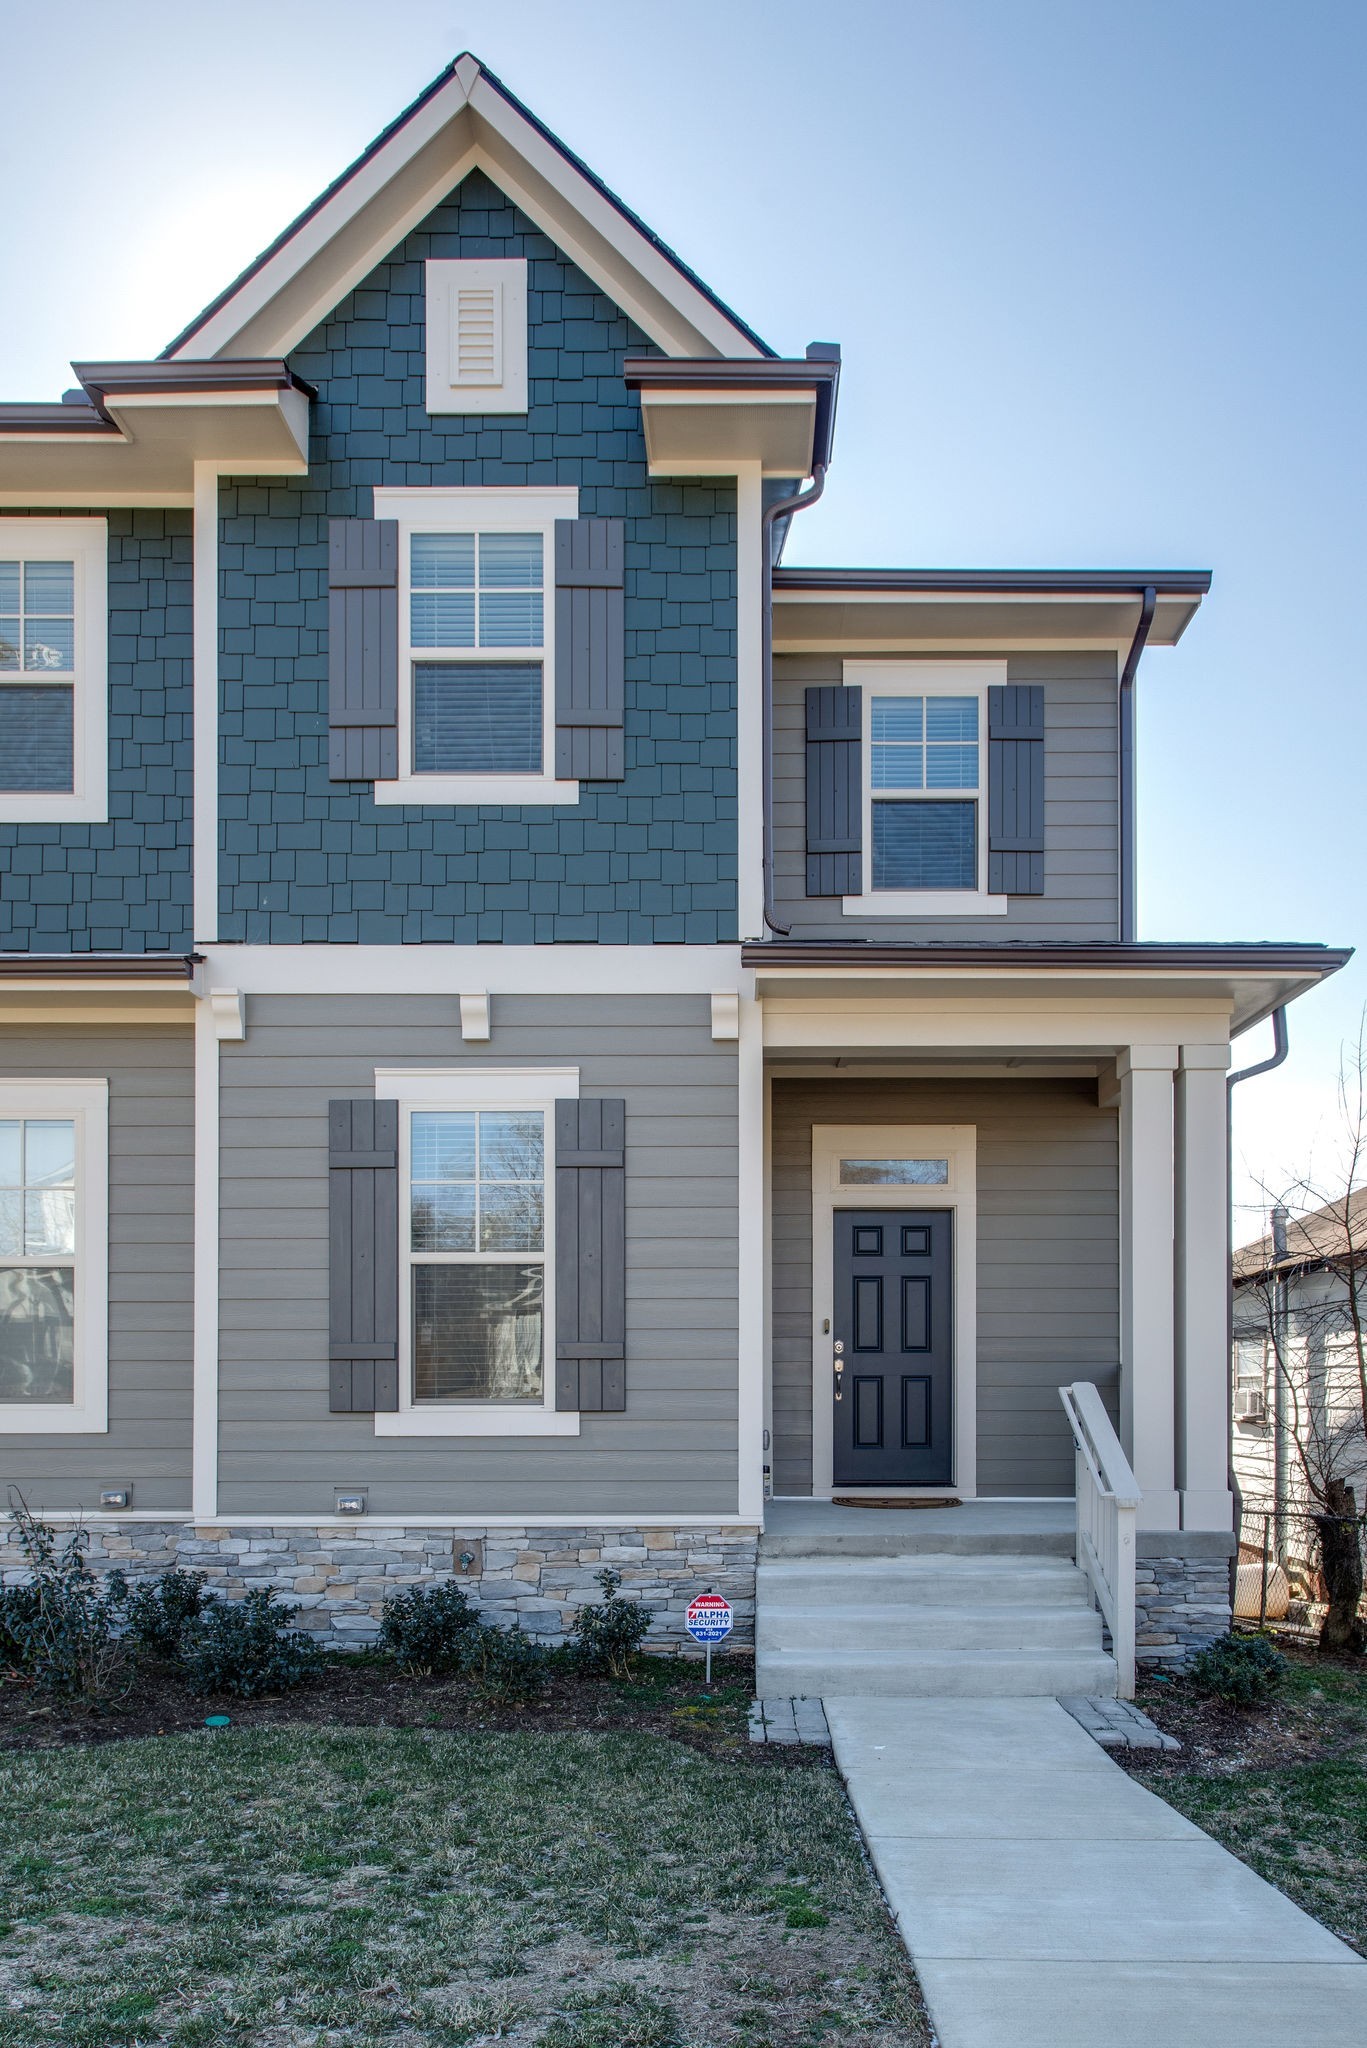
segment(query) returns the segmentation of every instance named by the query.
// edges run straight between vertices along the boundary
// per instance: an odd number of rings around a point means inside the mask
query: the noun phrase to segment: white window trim
[[[579,1099],[579,1069],[471,1069],[376,1069],[376,1099],[394,1099],[399,1103],[400,1279],[399,1410],[374,1415],[376,1437],[543,1437],[580,1435],[579,1412],[555,1410],[554,1104],[558,1099]],[[543,1403],[414,1404],[411,1397],[412,1353],[412,1256],[409,1250],[411,1116],[414,1111],[541,1108],[546,1115],[543,1341]]]
[[[73,679],[73,788],[70,792],[0,791],[0,823],[106,822],[108,815],[108,521],[98,517],[56,520],[0,518],[0,558],[72,558],[75,564],[75,667]]]
[[[975,1125],[933,1127],[864,1124],[812,1127],[812,1270],[813,1276],[812,1495],[829,1500],[834,1492],[831,1323],[835,1315],[834,1292],[833,1217],[837,1209],[950,1209],[953,1213],[953,1380],[954,1394],[952,1491],[965,1500],[976,1495],[977,1403],[976,1399],[977,1293],[976,1129]],[[842,1186],[838,1175],[841,1156],[945,1158],[950,1162],[948,1183]],[[947,1489],[943,1486],[879,1487],[883,1493],[942,1496]]]
[[[435,805],[565,805],[579,802],[579,781],[555,779],[554,525],[557,520],[578,518],[577,487],[545,487],[522,490],[464,487],[413,489],[377,487],[374,492],[374,517],[398,522],[400,550],[399,631],[398,777],[373,785],[376,804]],[[469,775],[448,777],[413,773],[413,663],[442,657],[431,649],[415,648],[411,644],[410,552],[413,533],[454,531],[540,531],[543,536],[545,572],[543,647],[532,656],[515,650],[490,651],[491,659],[542,661],[543,773],[525,776]]]
[[[528,263],[526,258],[427,259],[424,268],[426,359],[425,408],[432,416],[528,413]],[[453,308],[456,293],[462,289],[491,291],[495,297],[495,329],[498,340],[499,374],[495,381],[484,384],[458,381],[454,360],[455,328]]]
[[[73,1397],[72,1403],[0,1403],[0,1434],[104,1433],[108,1427],[108,1084],[106,1079],[75,1078],[34,1080],[0,1079],[0,1117],[71,1118],[76,1126],[76,1280]]]
[[[990,686],[1006,684],[1006,661],[895,660],[846,660],[843,665],[843,683],[864,691],[861,750],[863,871],[866,883],[862,895],[842,897],[842,910],[846,915],[926,918],[1001,915],[1009,910],[1008,896],[990,894],[984,886],[988,862],[987,693]],[[871,701],[873,696],[959,695],[979,698],[979,779],[977,793],[977,871],[980,887],[971,891],[874,891],[872,884],[873,862],[872,811],[874,796],[871,768],[872,728]],[[953,798],[955,792],[926,792]]]

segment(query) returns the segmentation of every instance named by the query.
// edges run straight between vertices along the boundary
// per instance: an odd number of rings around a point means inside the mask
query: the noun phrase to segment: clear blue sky
[[[70,358],[152,355],[460,49],[471,47],[782,352],[836,338],[847,360],[836,461],[825,503],[796,526],[788,560],[941,565],[1210,566],[1216,586],[1180,650],[1148,655],[1140,677],[1141,936],[1363,940],[1364,359],[1367,7],[1317,1],[922,0],[647,7],[594,0],[234,2],[231,7],[71,0],[59,11],[10,8],[5,23],[6,118],[0,133],[0,269],[9,316],[0,325],[0,397],[52,398],[70,381]],[[1291,1011],[1292,1066],[1240,1092],[1235,1150],[1267,1178],[1301,1160],[1330,1106],[1339,1039],[1356,1030],[1367,970],[1358,964]]]

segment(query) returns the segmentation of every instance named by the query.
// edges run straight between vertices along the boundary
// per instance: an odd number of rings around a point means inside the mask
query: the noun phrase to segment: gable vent
[[[458,286],[454,289],[452,310],[453,384],[496,387],[503,379],[502,285],[495,283],[485,287]]]

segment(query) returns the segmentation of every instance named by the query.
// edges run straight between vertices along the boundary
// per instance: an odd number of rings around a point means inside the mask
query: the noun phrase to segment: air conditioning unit
[[[1262,1389],[1250,1388],[1240,1388],[1235,1390],[1234,1401],[1234,1414],[1236,1419],[1246,1421],[1263,1421],[1266,1416],[1266,1399]]]

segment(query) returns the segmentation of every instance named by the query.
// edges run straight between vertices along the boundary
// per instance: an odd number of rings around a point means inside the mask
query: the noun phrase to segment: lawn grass
[[[422,1732],[414,1729],[281,1726],[8,1753],[0,1777],[0,2040],[5,2048],[145,2048],[309,2048],[325,2043],[354,2048],[471,2048],[494,2041],[546,2048],[798,2048],[798,2043],[904,2048],[929,2041],[909,1966],[866,1866],[838,1778],[828,1766],[768,1770],[647,1734]]]
[[[1338,1662],[1294,1652],[1279,1694],[1259,1708],[1239,1710],[1201,1699],[1188,1680],[1147,1681],[1141,1704],[1185,1743],[1182,1756],[1157,1761],[1138,1755],[1130,1765],[1153,1789],[1352,1946],[1367,1957],[1367,1672],[1360,1661]]]

